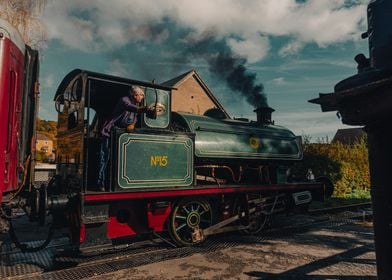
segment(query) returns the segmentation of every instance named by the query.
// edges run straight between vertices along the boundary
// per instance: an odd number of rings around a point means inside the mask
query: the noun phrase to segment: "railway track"
[[[355,210],[363,208],[371,208],[371,204],[370,202],[366,202],[364,203],[360,203],[347,205],[334,207],[325,208],[315,209],[310,210],[307,212],[311,214],[315,214],[334,213],[344,211]]]
[[[78,256],[67,250],[67,238],[53,240],[49,247],[36,253],[22,253],[9,244],[2,244],[0,255],[0,278],[25,279],[80,279],[131,268],[166,260],[185,257],[198,253],[207,253],[244,244],[256,244],[284,236],[288,236],[320,228],[333,228],[342,225],[370,219],[372,216],[370,204],[356,204],[342,207],[314,210],[304,215],[289,216],[285,218],[276,218],[271,229],[267,229],[258,235],[245,236],[234,233],[209,237],[203,244],[195,247],[184,247],[174,248],[161,240],[155,239],[155,242],[147,241],[120,247],[111,247],[111,249],[94,248]]]

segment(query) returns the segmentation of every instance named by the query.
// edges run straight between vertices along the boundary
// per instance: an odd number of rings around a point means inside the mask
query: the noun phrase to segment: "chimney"
[[[272,124],[272,117],[271,119],[272,112],[276,111],[272,108],[267,106],[258,106],[254,111],[257,115],[257,124],[261,125],[268,124]]]

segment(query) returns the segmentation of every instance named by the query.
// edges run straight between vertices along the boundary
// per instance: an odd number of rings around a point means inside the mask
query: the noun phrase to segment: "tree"
[[[0,0],[0,17],[4,19],[8,22],[15,28],[19,31],[25,43],[29,45],[34,48],[39,48],[46,43],[46,31],[45,26],[41,22],[40,17],[43,13],[44,9],[46,5],[46,0]]]

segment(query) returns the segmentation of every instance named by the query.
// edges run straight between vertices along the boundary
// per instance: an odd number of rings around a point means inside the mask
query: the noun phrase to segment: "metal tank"
[[[231,160],[254,160],[258,161],[271,160],[283,160],[287,161],[300,160],[302,156],[301,148],[296,136],[292,132],[286,128],[273,124],[270,117],[273,109],[267,107],[255,109],[258,117],[257,121],[237,120],[216,118],[207,116],[195,115],[184,113],[178,113],[175,118],[177,122],[181,123],[191,132],[195,134],[195,156],[200,159],[210,159],[216,161],[222,160],[226,161]]]

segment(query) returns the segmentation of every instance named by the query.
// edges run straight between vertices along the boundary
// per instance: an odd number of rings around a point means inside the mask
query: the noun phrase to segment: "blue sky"
[[[368,56],[367,40],[360,40],[360,34],[366,30],[366,0],[310,0],[306,1],[284,0],[200,0],[196,1],[174,0],[147,1],[143,0],[111,0],[79,1],[75,0],[61,1],[48,0],[42,19],[47,31],[47,43],[41,50],[41,93],[40,118],[57,120],[52,99],[61,79],[71,70],[79,68],[142,80],[163,82],[192,69],[196,70],[232,116],[254,119],[254,106],[243,95],[229,86],[223,73],[212,71],[212,63],[219,53],[233,58],[235,66],[242,65],[246,68],[245,74],[252,78],[255,86],[262,84],[269,105],[277,111],[273,115],[275,123],[287,127],[299,135],[310,135],[312,139],[332,137],[337,129],[344,127],[334,113],[321,113],[320,107],[306,102],[322,93],[332,92],[335,83],[356,73],[355,55],[361,52]]]

